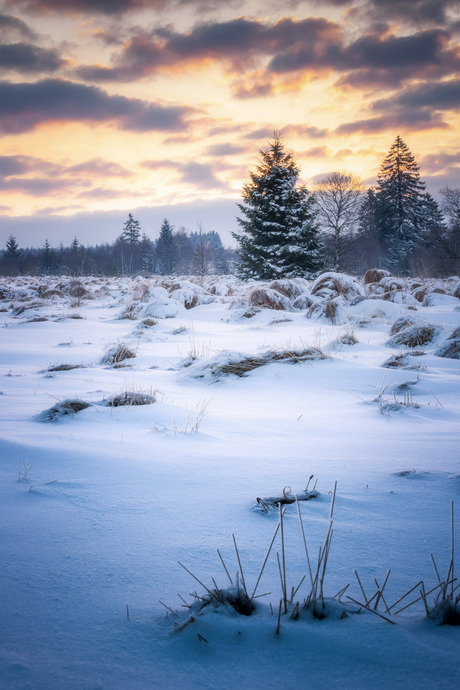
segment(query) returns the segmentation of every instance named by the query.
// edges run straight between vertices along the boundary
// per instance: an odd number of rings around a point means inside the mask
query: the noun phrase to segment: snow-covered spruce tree
[[[243,204],[237,204],[244,217],[237,219],[243,231],[232,235],[239,242],[237,273],[242,279],[255,278],[269,280],[280,277],[311,277],[323,267],[323,251],[315,218],[314,199],[304,186],[298,185],[299,171],[292,153],[285,151],[285,144],[278,132],[275,132],[266,150],[260,150],[261,159],[254,172],[250,172],[250,181],[243,186]]]
[[[122,274],[131,274],[140,269],[140,254],[139,249],[140,245],[141,229],[139,221],[134,219],[133,215],[129,212],[128,219],[124,224],[124,227],[119,239],[120,240],[121,260],[121,268]]]
[[[418,246],[423,243],[425,230],[425,214],[426,210],[425,197],[425,185],[420,178],[419,169],[413,156],[402,138],[398,135],[383,162],[378,177],[377,204],[378,212],[379,238],[385,252],[385,262],[391,270],[406,273],[410,273],[410,259]]]
[[[171,275],[174,271],[177,261],[177,248],[175,242],[173,231],[173,227],[165,217],[161,226],[159,238],[156,245],[156,272],[165,275]]]

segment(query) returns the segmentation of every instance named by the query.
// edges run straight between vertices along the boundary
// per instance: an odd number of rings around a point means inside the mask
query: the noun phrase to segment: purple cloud
[[[0,131],[10,134],[16,134],[31,130],[43,123],[54,121],[115,122],[120,129],[135,131],[147,131],[151,130],[174,131],[186,129],[185,119],[192,111],[189,107],[169,106],[108,94],[99,88],[58,79],[48,79],[34,83],[18,83],[0,82]]]

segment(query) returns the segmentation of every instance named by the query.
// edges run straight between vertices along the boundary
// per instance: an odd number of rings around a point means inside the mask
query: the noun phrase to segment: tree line
[[[440,191],[440,205],[426,190],[414,157],[401,137],[397,136],[381,166],[376,187],[366,189],[358,176],[345,170],[326,175],[311,191],[299,184],[299,170],[292,152],[286,151],[286,146],[279,133],[275,132],[267,148],[260,151],[260,161],[243,188],[243,203],[238,206],[243,217],[237,218],[242,232],[233,234],[239,245],[239,259],[235,271],[243,278],[312,277],[322,270],[329,269],[361,275],[369,267],[384,268],[401,275],[441,276],[458,273],[460,269],[460,188],[447,187]]]
[[[52,248],[47,241],[41,249],[20,249],[14,236],[9,237],[0,262],[0,274],[26,273],[53,274],[59,273],[117,275],[148,274],[219,274],[234,273],[243,279],[254,278],[265,280],[283,277],[313,277],[326,269],[362,275],[369,267],[384,268],[401,275],[442,276],[460,273],[460,188],[448,187],[441,189],[439,203],[427,192],[417,164],[407,145],[398,134],[381,165],[376,187],[365,188],[359,176],[343,170],[326,175],[310,191],[299,182],[300,169],[279,132],[274,133],[266,148],[259,151],[260,159],[243,188],[242,203],[237,204],[241,215],[237,219],[241,230],[232,234],[238,245],[238,250],[224,248],[217,231],[204,232],[200,225],[195,233],[182,228],[176,231],[165,218],[157,240],[151,241],[130,212],[120,235],[113,244],[83,247],[76,237],[69,247]]]
[[[92,246],[83,246],[76,236],[70,246],[55,248],[46,240],[41,248],[20,248],[16,239],[13,235],[9,237],[0,260],[0,275],[28,274],[35,275],[55,275],[59,274],[82,275],[131,275],[135,274],[182,275],[227,274],[231,272],[236,256],[235,250],[225,248],[217,231],[206,231],[199,225],[197,231],[190,232],[182,227],[176,231],[166,218],[162,223],[158,239],[153,241],[143,232],[139,221],[134,218],[130,212],[121,232],[115,242]]]

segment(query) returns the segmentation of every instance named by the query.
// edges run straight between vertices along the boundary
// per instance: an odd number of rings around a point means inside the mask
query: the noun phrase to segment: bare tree
[[[344,171],[337,171],[328,175],[317,184],[314,191],[317,205],[319,212],[318,218],[322,228],[331,241],[334,266],[335,270],[343,270],[343,258],[352,245],[354,233],[358,226],[359,220],[360,202],[364,189],[360,176]]]

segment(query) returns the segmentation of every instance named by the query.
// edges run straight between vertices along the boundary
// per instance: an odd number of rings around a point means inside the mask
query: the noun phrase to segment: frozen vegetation
[[[459,463],[460,279],[422,280],[396,278],[383,271],[368,272],[363,280],[332,272],[315,280],[239,281],[232,277],[178,278],[5,278],[0,281],[1,529],[0,686],[9,690],[201,688],[453,688],[458,683],[460,630],[457,609],[459,560],[460,470]]]

